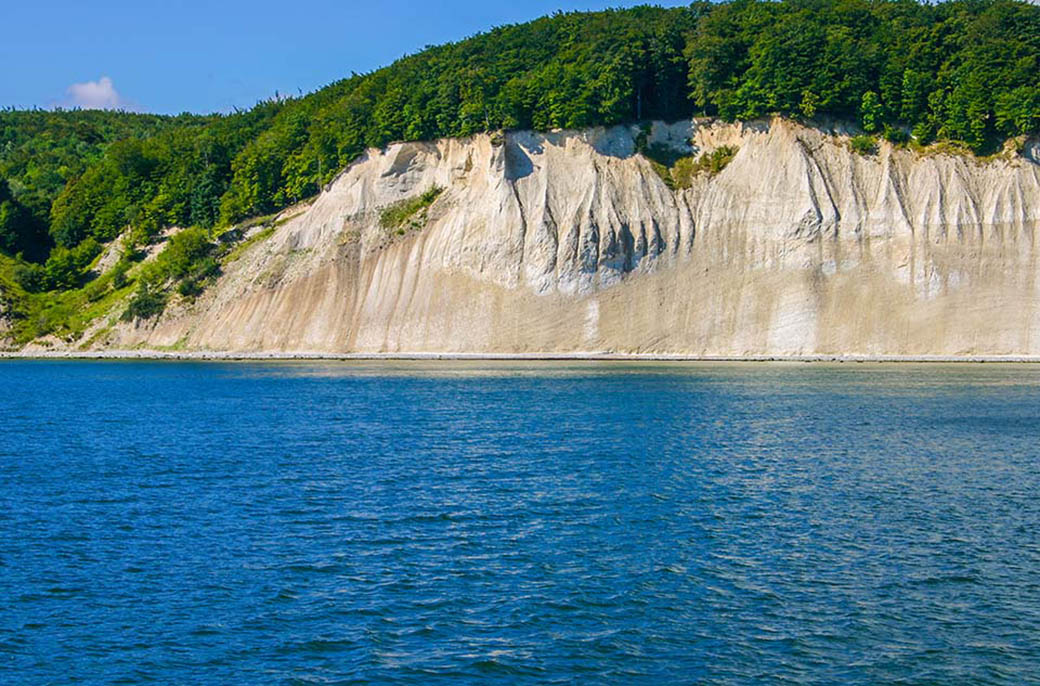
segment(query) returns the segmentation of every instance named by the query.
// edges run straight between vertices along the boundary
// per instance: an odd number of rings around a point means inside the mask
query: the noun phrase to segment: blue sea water
[[[1040,366],[530,363],[197,363],[0,361],[0,684],[1040,684]]]

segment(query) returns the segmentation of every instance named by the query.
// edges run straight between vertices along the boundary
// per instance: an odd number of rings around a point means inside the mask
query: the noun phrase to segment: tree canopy
[[[167,117],[116,112],[0,110],[0,251],[36,262],[58,256],[53,286],[69,282],[62,268],[130,227],[142,242],[168,225],[212,227],[277,210],[311,195],[370,146],[503,129],[573,128],[652,119],[676,120],[698,114],[745,120],[775,113],[811,118],[824,115],[858,121],[865,131],[911,132],[921,144],[936,139],[956,140],[980,152],[1008,137],[1040,133],[1040,8],[1018,0],[956,0],[932,5],[909,0],[734,0],[718,4],[699,2],[677,10],[648,7],[585,13],[563,13],[489,31],[456,43],[431,47],[369,74],[354,75],[301,98],[261,102],[250,110],[224,115]],[[70,252],[90,239],[89,249]]]

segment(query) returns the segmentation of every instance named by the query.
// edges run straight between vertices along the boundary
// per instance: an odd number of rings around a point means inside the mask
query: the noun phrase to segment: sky
[[[431,45],[458,40],[499,25],[526,21],[556,11],[600,9],[623,3],[592,0],[525,0],[521,2],[490,2],[486,0],[449,0],[442,2],[399,0],[306,0],[299,2],[256,0],[93,0],[50,0],[46,2],[10,2],[1,12],[6,29],[0,44],[0,107],[89,107],[123,109],[163,114],[221,112],[247,107],[276,94],[307,93],[351,74],[367,72]],[[663,0],[652,4],[678,6],[688,3]]]

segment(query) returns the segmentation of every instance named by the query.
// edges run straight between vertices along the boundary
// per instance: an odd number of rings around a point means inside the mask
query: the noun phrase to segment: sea
[[[0,684],[936,684],[1040,684],[1040,366],[981,364],[676,363],[451,361],[341,362],[0,361]]]

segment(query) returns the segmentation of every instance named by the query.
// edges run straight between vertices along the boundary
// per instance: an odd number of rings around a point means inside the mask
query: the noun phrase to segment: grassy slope
[[[52,334],[69,342],[80,338],[92,322],[114,310],[133,289],[133,280],[120,288],[112,288],[112,274],[108,273],[78,289],[33,294],[24,292],[14,279],[13,273],[18,263],[12,258],[0,254],[0,289],[8,306],[8,315],[11,326],[8,336],[10,345],[19,348],[39,337]]]

